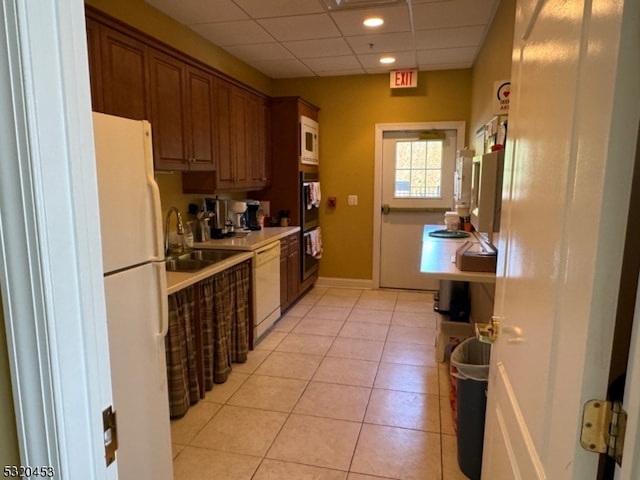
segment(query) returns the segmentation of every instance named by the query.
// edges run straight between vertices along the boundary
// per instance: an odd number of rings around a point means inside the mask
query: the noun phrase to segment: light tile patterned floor
[[[271,333],[251,352],[246,364],[234,364],[232,373],[226,383],[216,386],[181,419],[171,423],[175,480],[465,480],[457,465],[456,439],[449,404],[448,365],[436,363],[434,349],[436,323],[432,295],[398,291],[344,289],[315,287],[280,319]]]

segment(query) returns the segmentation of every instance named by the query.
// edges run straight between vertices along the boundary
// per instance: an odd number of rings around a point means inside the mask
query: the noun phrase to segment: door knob
[[[390,208],[389,204],[383,204],[381,208],[382,213],[385,214],[385,215],[390,213]]]
[[[482,342],[487,343],[493,343],[497,340],[505,335],[509,337],[506,341],[509,343],[519,343],[524,341],[523,332],[521,328],[510,325],[505,325],[502,321],[502,317],[492,316],[490,322],[486,324],[475,324],[476,337]]]
[[[491,323],[483,324],[475,323],[475,330],[476,336],[482,343],[494,343],[497,339],[499,335],[500,331],[500,321],[498,317],[492,316],[490,322]]]

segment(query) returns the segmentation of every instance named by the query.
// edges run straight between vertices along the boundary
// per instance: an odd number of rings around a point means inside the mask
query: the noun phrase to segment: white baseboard
[[[316,287],[325,287],[346,288],[369,289],[373,289],[373,280],[361,279],[335,278],[327,277],[319,277],[315,284]]]

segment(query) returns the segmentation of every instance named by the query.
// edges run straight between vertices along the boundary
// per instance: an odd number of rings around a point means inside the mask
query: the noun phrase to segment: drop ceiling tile
[[[477,46],[481,44],[485,33],[485,26],[472,26],[470,27],[465,27],[438,29],[423,30],[415,32],[415,46],[417,50],[436,48],[463,47],[470,46]]]
[[[369,35],[373,33],[407,32],[411,30],[410,20],[408,7],[406,6],[352,10],[347,10],[329,13],[344,36],[363,35]],[[385,20],[384,24],[378,28],[372,29],[364,26],[362,22],[369,16],[379,16]]]
[[[461,48],[447,48],[441,49],[421,50],[417,52],[418,62],[421,65],[429,65],[443,63],[466,63],[473,64],[478,51],[478,47],[463,47]]]
[[[174,0],[146,0],[147,3],[155,7],[176,20],[186,25],[201,23],[218,22],[247,19],[250,18],[239,7],[230,0],[211,0],[206,3],[201,0],[181,0],[178,2]]]
[[[283,46],[295,56],[301,58],[312,58],[334,56],[348,55],[353,53],[351,49],[345,40],[341,38],[331,38],[327,39],[307,40],[283,42]]]
[[[374,53],[385,53],[393,51],[407,51],[413,49],[413,40],[410,32],[402,32],[398,33],[391,33],[375,35],[365,35],[349,37],[345,38],[355,53],[359,54]]]
[[[322,0],[329,10],[340,10],[346,8],[361,8],[373,5],[391,5],[401,3],[405,3],[407,0]]]
[[[345,70],[329,71],[318,72],[318,76],[325,77],[343,76],[352,75],[361,75],[366,73],[362,67],[358,69],[350,70],[349,69]]]
[[[266,61],[271,60],[280,60],[293,59],[294,57],[291,53],[280,44],[274,42],[272,43],[228,46],[224,48],[230,53],[245,62],[251,62],[257,60],[262,60]]]
[[[449,68],[469,68],[476,57],[478,47],[484,40],[488,26],[499,4],[499,0],[400,0],[393,5],[381,4],[371,7],[328,10],[323,0],[143,0],[186,25],[210,41],[273,78],[284,78],[316,76],[355,75],[366,73],[385,73],[393,69],[418,67],[422,70],[435,70]],[[363,17],[377,13],[387,22],[380,28],[372,30],[362,26]],[[382,53],[395,55],[399,60],[392,66],[378,64],[378,58]],[[341,4],[361,7],[363,0],[340,0]],[[359,57],[355,66],[347,59],[354,53]],[[299,59],[307,59],[314,68],[309,68]],[[331,58],[336,59],[337,66],[328,65]]]
[[[302,59],[303,62],[313,71],[317,73],[324,71],[351,70],[362,68],[355,55],[349,55],[347,56],[343,56],[331,57]]]
[[[396,57],[396,62],[391,65],[381,65],[379,61],[380,55],[370,54],[364,54],[358,55],[358,59],[365,69],[373,68],[376,69],[381,67],[388,71],[407,68],[417,68],[415,55],[413,51],[407,52],[390,52],[389,55]]]
[[[264,19],[258,21],[277,41],[288,41],[340,37],[340,32],[327,14],[308,15]]]
[[[493,0],[451,0],[447,2],[429,3],[417,4],[413,6],[413,14],[415,30],[423,30],[437,28],[463,26],[482,25],[489,21],[498,3]]]
[[[268,1],[262,0],[235,0],[235,3],[241,7],[245,11],[253,18],[266,18],[280,16],[287,16],[318,13],[323,13],[324,11],[318,0],[272,0]]]
[[[236,45],[266,43],[273,42],[273,38],[259,25],[255,21],[249,20],[237,21],[194,25],[190,27],[198,33],[215,44],[223,47],[231,45]]]
[[[446,63],[430,64],[426,64],[423,66],[419,66],[419,70],[431,71],[444,70],[470,69],[474,64],[467,62],[463,63]]]
[[[313,72],[306,67],[303,63],[296,59],[290,60],[260,61],[255,61],[252,65],[256,68],[272,78],[293,78],[314,76]]]

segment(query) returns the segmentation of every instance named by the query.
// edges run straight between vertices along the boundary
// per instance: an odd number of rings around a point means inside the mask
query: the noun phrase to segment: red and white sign
[[[390,88],[413,88],[417,87],[418,73],[418,69],[413,69],[409,70],[398,70],[390,72]]]
[[[493,113],[496,115],[507,115],[509,111],[510,82],[511,80],[503,80],[494,82],[493,102]]]

